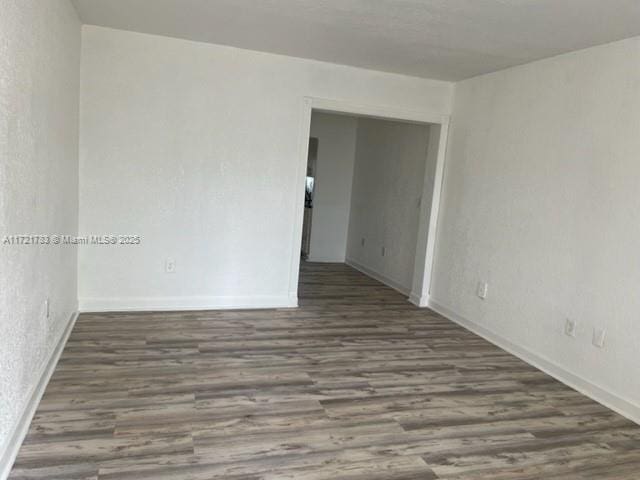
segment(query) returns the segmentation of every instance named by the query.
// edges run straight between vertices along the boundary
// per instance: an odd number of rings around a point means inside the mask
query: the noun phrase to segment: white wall
[[[640,37],[561,56],[457,83],[437,243],[432,301],[490,334],[511,344],[513,348],[586,391],[640,419],[640,264],[637,257],[640,239]],[[590,345],[593,327],[607,329],[606,347],[601,350]],[[566,317],[579,321],[576,339],[562,335]],[[484,302],[474,295],[479,280],[489,281],[489,296]]]
[[[73,7],[65,0],[0,0],[0,236],[23,234],[76,234],[78,209],[78,111],[80,42],[80,25]],[[7,466],[11,438],[48,360],[76,308],[76,248],[69,246],[8,245],[3,242],[0,247],[0,477]],[[50,317],[46,318],[44,303],[50,297]]]
[[[314,205],[313,211],[309,261],[330,262],[345,262],[352,188],[358,118],[344,115],[313,112],[310,135],[319,139],[316,169]]]
[[[347,254],[347,262],[381,279],[390,285],[408,294],[412,288],[421,199],[423,190],[429,133],[429,127],[425,125],[361,118],[358,123],[355,166],[354,170]],[[425,200],[431,202],[431,195]],[[386,249],[382,257],[382,247]]]
[[[84,25],[83,36],[81,104],[81,134],[80,231],[87,233],[101,232],[142,235],[142,246],[117,248],[87,247],[79,251],[80,301],[83,309],[162,308],[201,308],[227,306],[284,306],[296,301],[288,296],[292,256],[299,253],[298,237],[294,240],[296,202],[296,175],[299,159],[304,96],[337,99],[359,104],[449,113],[452,84],[194,42]],[[176,259],[176,273],[164,274],[165,257]]]

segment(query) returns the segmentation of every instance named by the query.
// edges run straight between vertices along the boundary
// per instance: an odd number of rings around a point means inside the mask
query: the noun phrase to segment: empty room
[[[0,480],[431,480],[587,480],[638,480],[640,476],[640,194],[640,1],[629,0],[0,0]]]

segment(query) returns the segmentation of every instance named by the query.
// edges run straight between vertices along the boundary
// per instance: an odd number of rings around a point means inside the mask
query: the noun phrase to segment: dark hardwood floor
[[[596,403],[433,312],[415,308],[398,293],[342,264],[303,264],[300,309],[153,313],[81,314],[40,405],[10,479],[191,480],[299,480],[532,479],[640,479],[640,427]]]

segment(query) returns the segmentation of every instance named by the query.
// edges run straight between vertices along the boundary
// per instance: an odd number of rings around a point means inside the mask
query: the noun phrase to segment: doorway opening
[[[300,230],[293,242],[300,247],[292,264],[292,281],[290,295],[297,300],[300,262],[304,265],[346,264],[402,293],[418,306],[427,306],[442,177],[448,118],[435,115],[348,106],[322,100],[305,99],[305,121],[301,131],[305,153],[302,183],[304,194],[298,206]]]
[[[310,137],[309,142],[307,160],[307,164],[305,184],[304,213],[301,252],[301,258],[305,261],[309,259],[311,242],[311,230],[312,226],[313,210],[315,187],[315,181],[318,145],[318,138],[314,137]]]

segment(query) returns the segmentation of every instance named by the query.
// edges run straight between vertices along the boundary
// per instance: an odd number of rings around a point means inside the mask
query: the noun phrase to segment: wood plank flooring
[[[590,479],[627,480],[640,478],[640,427],[630,422],[431,311],[417,309],[395,291],[341,264],[302,264],[300,309],[153,313],[81,314],[36,414],[10,479],[103,480],[276,480],[557,479],[567,480]]]

